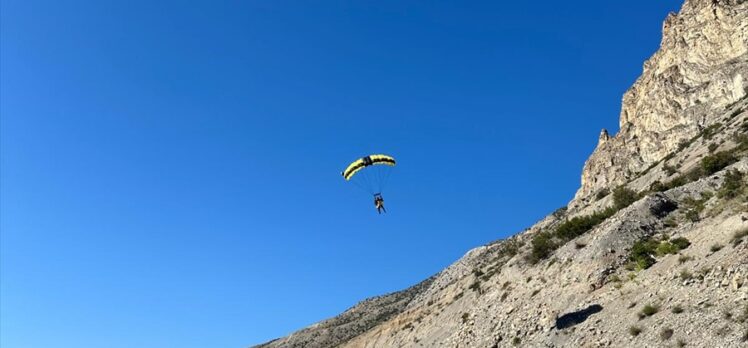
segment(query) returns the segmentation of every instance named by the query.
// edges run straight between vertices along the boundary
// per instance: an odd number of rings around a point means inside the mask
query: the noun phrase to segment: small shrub
[[[678,339],[676,343],[676,347],[677,347],[681,348],[686,346],[687,345],[686,341],[682,339]]]
[[[699,221],[700,217],[700,213],[705,209],[705,202],[709,199],[707,198],[695,199],[690,197],[686,197],[688,198],[683,199],[683,205],[686,210],[685,214],[685,218],[693,222]]]
[[[676,305],[671,309],[672,313],[677,314],[679,314],[683,312],[684,310],[680,305]]]
[[[656,262],[652,255],[655,254],[656,250],[658,244],[654,241],[650,239],[642,240],[636,242],[633,246],[629,256],[629,260],[634,263],[635,269],[641,270],[646,269],[650,267]]]
[[[614,211],[610,209],[606,209],[606,210],[588,215],[575,217],[560,224],[556,228],[554,233],[556,237],[564,241],[569,241],[585,233],[598,224],[614,214]]]
[[[469,289],[476,292],[481,293],[481,289],[480,282],[479,280],[475,280],[469,287]]]
[[[521,247],[523,244],[515,239],[508,239],[503,243],[502,248],[499,253],[500,257],[506,256],[510,258],[518,254]]]
[[[704,129],[701,134],[705,140],[711,140],[714,135],[717,134],[722,127],[722,123],[716,123],[714,124],[709,126]]]
[[[677,172],[677,169],[674,167],[666,164],[663,168],[667,175],[670,176],[671,176]]]
[[[620,210],[628,206],[638,200],[638,194],[634,191],[622,186],[617,188],[613,192],[614,207],[616,210]]]
[[[667,185],[663,184],[661,181],[657,180],[658,181],[654,181],[649,187],[649,191],[652,192],[663,192],[667,190],[668,189]]]
[[[532,264],[535,264],[551,255],[556,248],[558,248],[558,244],[554,241],[551,233],[545,231],[541,231],[535,235],[531,242],[531,251],[527,258],[528,262]]]
[[[680,255],[678,259],[679,264],[682,264],[693,259],[693,257],[686,255]]]
[[[512,345],[517,346],[520,344],[521,344],[521,338],[517,337],[514,337],[512,340]]]
[[[721,151],[705,157],[701,161],[700,168],[704,171],[705,175],[709,175],[713,174],[738,160],[730,151]]]
[[[687,280],[692,279],[693,276],[692,273],[687,270],[683,269],[685,270],[681,270],[680,275],[681,280]]]
[[[733,169],[726,172],[725,175],[724,180],[718,192],[718,197],[722,198],[731,199],[737,197],[740,193],[743,186],[743,173],[735,169]]]
[[[650,304],[646,305],[642,308],[641,313],[642,314],[647,317],[649,317],[655,314],[659,311],[659,307],[656,305],[648,305]]]
[[[642,329],[636,326],[631,326],[629,329],[629,334],[632,336],[638,336],[642,331]]]
[[[656,253],[658,256],[662,256],[670,254],[677,254],[680,249],[676,245],[669,242],[663,241],[664,242],[660,242],[656,249]]]
[[[469,313],[465,312],[466,313],[463,313],[461,317],[463,325],[465,322],[466,324],[469,319]]]
[[[666,328],[660,331],[660,337],[663,341],[668,340],[672,337],[674,332],[673,330],[669,328]]]
[[[710,143],[708,146],[708,149],[709,153],[712,153],[719,147],[718,144],[714,143]]]
[[[688,209],[684,215],[686,219],[692,222],[697,222],[701,219],[700,218],[699,212],[693,209]]]
[[[731,240],[733,247],[737,247],[743,240],[747,235],[748,237],[748,228],[745,228],[736,232],[735,232]]]
[[[691,143],[687,140],[681,140],[678,145],[678,151],[681,151],[688,147],[690,144]]]
[[[714,244],[710,247],[710,251],[713,253],[715,253],[719,251],[723,248],[723,246],[719,244]]]
[[[670,240],[670,243],[674,244],[680,250],[686,249],[687,248],[691,245],[690,241],[686,238],[682,237],[678,237]]]

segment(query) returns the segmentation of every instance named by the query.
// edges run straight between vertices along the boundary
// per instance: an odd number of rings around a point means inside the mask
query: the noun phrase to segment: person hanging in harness
[[[382,195],[381,197],[381,193],[378,193],[374,195],[374,203],[377,210],[380,215],[383,212],[387,213],[384,207],[384,201]]]

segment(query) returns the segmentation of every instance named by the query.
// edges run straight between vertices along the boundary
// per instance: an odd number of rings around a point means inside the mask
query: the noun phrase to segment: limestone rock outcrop
[[[717,121],[714,114],[748,95],[748,2],[736,0],[687,0],[678,14],[669,13],[663,25],[661,47],[644,65],[642,75],[623,96],[618,133],[608,141],[601,141],[584,166],[581,186],[574,199],[585,198],[603,189],[610,189],[625,182],[650,166],[678,149],[680,145]]]

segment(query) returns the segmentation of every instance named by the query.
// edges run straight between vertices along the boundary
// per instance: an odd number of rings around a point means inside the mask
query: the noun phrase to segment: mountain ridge
[[[580,188],[567,207],[547,215],[531,227],[507,239],[477,247],[439,273],[410,288],[359,302],[342,314],[256,347],[481,347],[525,346],[540,347],[653,346],[703,346],[738,347],[748,341],[748,188],[745,174],[748,170],[748,2],[735,0],[686,0],[678,14],[670,13],[664,21],[661,47],[644,64],[642,75],[623,96],[619,132],[612,136],[602,129],[597,146],[583,168]]]

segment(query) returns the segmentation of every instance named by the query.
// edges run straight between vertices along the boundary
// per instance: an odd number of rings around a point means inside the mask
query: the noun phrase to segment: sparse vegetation
[[[650,304],[646,305],[642,308],[641,313],[642,314],[647,317],[649,317],[655,314],[659,311],[659,306],[655,305],[651,305]]]
[[[736,231],[733,236],[731,240],[733,247],[737,247],[740,243],[742,243],[744,238],[748,236],[748,228],[743,228],[743,229]]]
[[[710,143],[708,146],[708,149],[709,153],[712,153],[719,147],[718,144],[714,143]]]
[[[733,170],[728,170],[725,174],[724,180],[718,192],[718,197],[722,198],[731,199],[736,198],[741,192],[744,185],[743,179],[744,175],[743,173],[735,169],[731,169]]]
[[[718,122],[703,129],[701,134],[704,140],[711,140],[714,135],[718,133],[721,129],[722,128],[722,124]]]
[[[589,215],[575,217],[567,220],[561,223],[552,231],[542,231],[537,233],[531,242],[532,248],[526,259],[530,264],[535,264],[549,257],[555,250],[569,241],[584,234],[600,223],[637,200],[640,196],[634,191],[623,186],[613,190],[613,206]],[[578,243],[577,248],[585,247],[583,243]]]
[[[656,261],[652,255],[655,254],[657,244],[654,240],[650,239],[645,240],[637,241],[633,246],[629,256],[629,260],[634,264],[634,269],[642,270],[651,267]]]
[[[614,214],[616,212],[610,208],[604,210],[601,212],[597,212],[591,215],[576,217],[559,224],[555,231],[555,236],[565,242],[573,239],[585,233],[598,224]]]
[[[532,239],[531,244],[531,251],[527,258],[528,262],[535,264],[551,255],[554,250],[558,248],[558,244],[554,241],[551,232],[541,231]]]
[[[704,176],[711,175],[731,164],[737,161],[737,158],[734,156],[733,151],[721,151],[705,157],[701,160],[700,167],[703,171]]]
[[[682,250],[688,248],[691,244],[689,240],[684,237],[677,237],[679,238],[670,239],[670,241],[669,242],[676,246],[679,250]]]
[[[683,312],[684,310],[680,305],[676,305],[670,310],[675,314],[679,314]]]
[[[724,247],[720,244],[714,244],[710,247],[710,251],[713,253],[715,253],[721,250]]]
[[[614,208],[616,211],[625,208],[631,204],[638,200],[639,196],[636,192],[623,186],[616,188],[613,192]]]
[[[700,199],[695,199],[691,197],[687,197],[683,199],[683,205],[685,209],[685,213],[684,215],[689,221],[696,222],[700,220],[700,216],[701,212],[705,209],[705,202],[709,199],[704,197]]]
[[[682,264],[689,261],[693,259],[693,257],[686,255],[680,255],[678,259],[679,264]]]
[[[664,256],[670,254],[676,254],[682,250],[689,247],[691,243],[685,238],[681,237],[676,239],[658,241],[654,239],[650,238],[638,241],[633,245],[629,257],[630,264],[626,267],[631,270],[642,270],[651,267],[656,261],[655,256]],[[667,236],[663,236],[664,240]]]
[[[633,326],[629,327],[629,334],[632,336],[638,336],[642,331],[642,329],[636,326]]]

